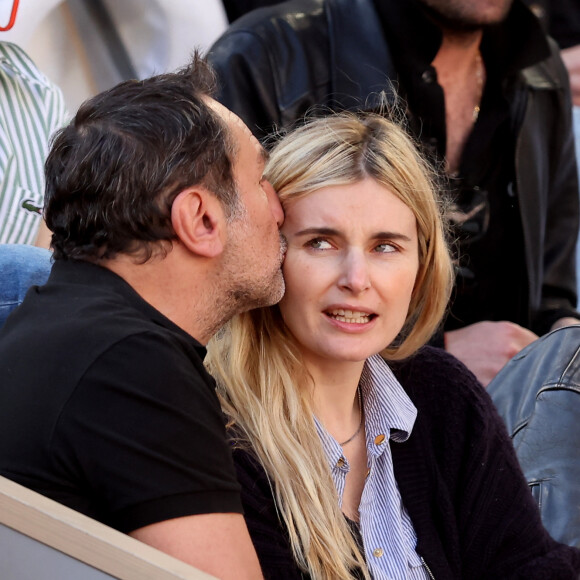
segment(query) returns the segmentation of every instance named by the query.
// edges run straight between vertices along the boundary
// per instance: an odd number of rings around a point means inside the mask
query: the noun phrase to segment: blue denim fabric
[[[29,287],[33,285],[41,285],[46,282],[52,265],[50,251],[32,246],[20,244],[0,244],[0,328],[3,324],[10,312],[21,303]]]

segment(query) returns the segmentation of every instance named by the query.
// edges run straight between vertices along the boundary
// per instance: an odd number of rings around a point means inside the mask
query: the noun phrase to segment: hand
[[[570,77],[571,91],[573,104],[576,106],[580,106],[580,44],[579,44],[563,50],[562,49],[561,55]]]
[[[514,323],[505,321],[498,322],[482,321],[457,330],[445,332],[445,349],[452,354],[466,365],[475,375],[485,388],[504,365],[526,346],[538,338],[536,334]]]
[[[572,317],[565,317],[558,319],[552,326],[550,330],[553,331],[553,330],[567,326],[576,325],[580,324],[580,320],[576,318]]]

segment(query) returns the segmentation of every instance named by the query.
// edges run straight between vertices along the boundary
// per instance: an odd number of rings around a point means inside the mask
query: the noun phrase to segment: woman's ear
[[[186,247],[189,251],[200,256],[211,258],[217,257],[223,252],[225,237],[225,215],[221,203],[210,191],[201,186],[195,186],[179,193],[172,204],[171,213],[171,219],[174,230],[182,245]]]

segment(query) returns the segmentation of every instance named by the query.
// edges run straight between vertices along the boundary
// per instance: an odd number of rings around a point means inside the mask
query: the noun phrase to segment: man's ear
[[[185,190],[179,193],[172,204],[171,213],[171,219],[174,230],[181,243],[194,254],[210,258],[216,257],[222,253],[224,247],[225,233],[225,215],[220,202],[210,191],[200,185]]]

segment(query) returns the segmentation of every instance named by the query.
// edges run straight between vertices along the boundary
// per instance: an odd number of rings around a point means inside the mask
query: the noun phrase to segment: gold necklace
[[[357,388],[359,407],[359,424],[357,429],[353,435],[345,441],[339,444],[341,447],[347,444],[353,440],[360,432],[362,427],[363,422],[362,405],[362,398],[360,384]]]
[[[475,65],[475,72],[477,91],[477,98],[475,106],[474,106],[472,115],[473,123],[475,123],[478,119],[480,111],[480,106],[483,93],[484,75],[484,66],[480,50],[478,51],[476,56]]]

